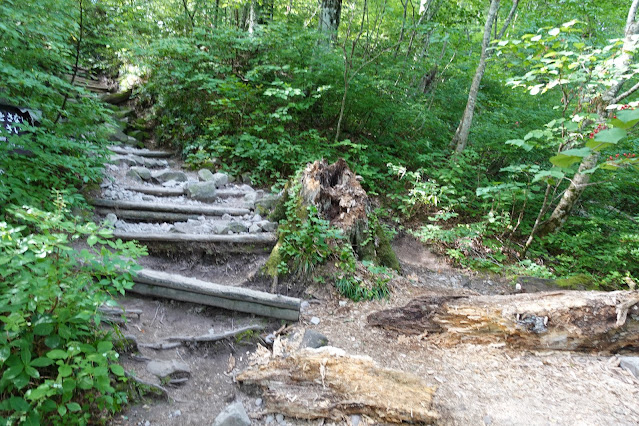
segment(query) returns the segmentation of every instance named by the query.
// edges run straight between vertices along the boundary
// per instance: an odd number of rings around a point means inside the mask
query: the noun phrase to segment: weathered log
[[[157,151],[145,149],[125,148],[117,146],[110,146],[109,148],[112,152],[123,155],[127,155],[131,154],[136,155],[141,157],[154,158],[169,158],[174,156],[174,153],[165,151]]]
[[[168,188],[157,186],[130,186],[124,188],[128,190],[150,195],[159,196],[179,196],[185,194],[185,188]],[[248,192],[239,190],[229,189],[218,189],[216,192],[216,197],[221,198],[238,198],[243,197],[248,194]]]
[[[166,338],[165,340],[173,342],[190,343],[208,343],[215,342],[240,335],[241,334],[250,331],[262,331],[265,325],[255,324],[220,333],[210,334],[195,336],[171,336]]]
[[[438,417],[437,413],[430,408],[435,390],[419,377],[396,370],[380,368],[370,358],[349,356],[339,349],[326,347],[317,350],[305,349],[285,357],[272,356],[265,362],[251,367],[237,376],[237,380],[244,385],[257,386],[262,389],[266,412],[281,413],[289,417],[307,419],[325,418],[343,422],[352,415],[367,416],[375,422],[428,424],[434,422]]]
[[[157,212],[133,210],[117,210],[117,216],[119,219],[132,220],[143,222],[185,222],[190,219],[197,219],[203,215],[197,214],[169,213],[165,212]],[[112,212],[110,209],[98,208],[95,212],[101,215],[106,215]]]
[[[130,291],[141,294],[161,297],[218,307],[226,309],[295,321],[299,320],[299,312],[301,304],[300,299],[237,287],[220,285],[184,276],[146,269],[141,269],[133,279],[135,284]]]
[[[239,244],[261,246],[271,246],[276,243],[276,238],[273,233],[245,234],[190,234],[168,233],[137,233],[114,231],[113,237],[128,241],[135,240],[142,242],[195,243],[214,243]]]
[[[587,351],[594,350],[601,352],[613,353],[622,350],[639,350],[639,292],[625,291],[607,292],[562,291],[528,294],[485,296],[450,296],[428,295],[415,299],[404,307],[381,311],[369,315],[368,324],[409,335],[428,335],[435,341],[445,344],[455,344],[460,342],[481,343],[503,342],[517,348]]]
[[[135,210],[178,213],[193,214],[215,216],[223,216],[225,213],[233,216],[242,216],[251,212],[249,209],[243,208],[222,207],[203,204],[188,205],[182,204],[159,203],[119,200],[93,199],[92,204],[97,207],[101,207],[128,210]]]

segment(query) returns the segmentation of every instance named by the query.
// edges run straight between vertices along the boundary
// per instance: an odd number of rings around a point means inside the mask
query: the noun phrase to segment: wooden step
[[[160,196],[180,196],[186,193],[184,188],[169,188],[157,186],[128,186],[124,189],[131,191],[137,192],[148,195]],[[235,189],[218,189],[216,192],[216,196],[223,199],[230,198],[241,198],[248,194],[248,192]]]
[[[254,290],[217,284],[185,276],[147,269],[141,269],[133,279],[135,284],[130,291],[136,293],[149,296],[160,297],[217,307],[242,312],[292,321],[298,321],[301,303],[300,299]]]
[[[223,216],[225,213],[233,216],[242,216],[251,212],[249,209],[245,208],[224,207],[204,204],[197,204],[193,205],[183,204],[158,203],[134,201],[98,199],[93,199],[92,204],[97,207],[110,208],[116,210],[130,210],[147,211],[164,212],[213,216]]]
[[[131,154],[136,155],[141,157],[154,158],[169,158],[175,156],[175,154],[171,152],[166,151],[152,150],[145,149],[125,148],[118,146],[110,146],[109,148],[112,152],[123,155],[127,155]]]
[[[169,223],[174,222],[185,222],[191,219],[198,219],[203,215],[195,214],[161,212],[157,212],[133,210],[127,210],[117,209],[117,215],[118,219],[140,222],[158,222],[162,223],[165,222]],[[112,210],[101,208],[96,209],[96,211],[100,215],[105,216],[113,211]]]
[[[113,232],[113,237],[125,240],[134,240],[142,242],[161,242],[176,243],[180,242],[187,243],[216,243],[239,244],[266,246],[274,245],[277,239],[275,233],[265,232],[254,234],[245,233],[241,234],[192,234],[170,233],[152,233],[116,231]]]

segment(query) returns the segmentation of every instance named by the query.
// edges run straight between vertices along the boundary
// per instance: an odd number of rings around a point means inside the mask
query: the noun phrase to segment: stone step
[[[225,207],[208,204],[175,204],[119,200],[93,199],[92,203],[95,207],[108,208],[113,209],[117,215],[117,210],[132,210],[154,212],[163,212],[202,215],[207,216],[222,216],[226,214],[233,216],[242,216],[252,212],[247,208],[243,208]]]
[[[176,156],[174,153],[166,151],[152,150],[146,149],[126,148],[118,146],[110,146],[108,149],[117,154],[126,155],[130,154],[135,155],[142,157],[153,158],[168,158]]]
[[[300,299],[244,288],[217,284],[185,276],[147,269],[141,269],[133,279],[135,285],[128,291],[148,296],[160,297],[217,307],[232,310],[292,321],[298,321],[301,304]]]

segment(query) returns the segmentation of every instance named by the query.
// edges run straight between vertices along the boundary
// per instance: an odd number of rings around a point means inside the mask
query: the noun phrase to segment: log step
[[[168,188],[157,186],[128,186],[124,189],[131,191],[138,192],[144,194],[158,196],[178,196],[186,194],[184,188]],[[235,189],[220,189],[216,191],[216,196],[223,199],[230,198],[240,198],[245,196],[249,192]]]
[[[221,207],[201,204],[193,205],[174,204],[118,200],[93,199],[92,204],[97,207],[109,208],[117,210],[133,210],[190,214],[210,216],[223,216],[225,213],[233,216],[242,216],[251,212],[248,208],[243,208]]]
[[[120,219],[141,222],[158,222],[162,223],[164,222],[168,223],[173,222],[185,222],[191,219],[198,219],[203,215],[193,214],[160,212],[132,210],[117,210],[117,217]],[[105,216],[113,211],[102,208],[98,208],[95,213]]]
[[[181,242],[188,243],[215,243],[238,244],[247,244],[263,246],[274,245],[277,239],[275,233],[266,232],[255,234],[191,234],[169,233],[144,233],[124,232],[116,230],[113,234],[113,238],[118,238],[124,240],[134,240],[142,242],[156,242],[177,243]]]
[[[217,307],[242,312],[292,321],[298,321],[301,303],[300,299],[237,287],[220,285],[185,276],[147,269],[141,269],[133,279],[135,284],[130,291],[136,293],[149,296],[160,297]]]
[[[169,158],[174,156],[175,154],[171,152],[163,151],[157,151],[145,149],[125,148],[117,146],[110,146],[109,148],[112,152],[123,155],[127,155],[131,154],[143,157],[152,158]]]

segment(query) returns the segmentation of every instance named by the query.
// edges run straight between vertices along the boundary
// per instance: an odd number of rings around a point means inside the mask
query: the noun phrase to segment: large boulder
[[[236,401],[228,406],[218,415],[213,423],[213,426],[250,426],[251,422],[241,401]]]
[[[154,179],[161,183],[167,182],[172,180],[179,182],[186,182],[188,179],[187,175],[181,171],[177,171],[169,169],[158,171],[152,174],[153,179]]]

